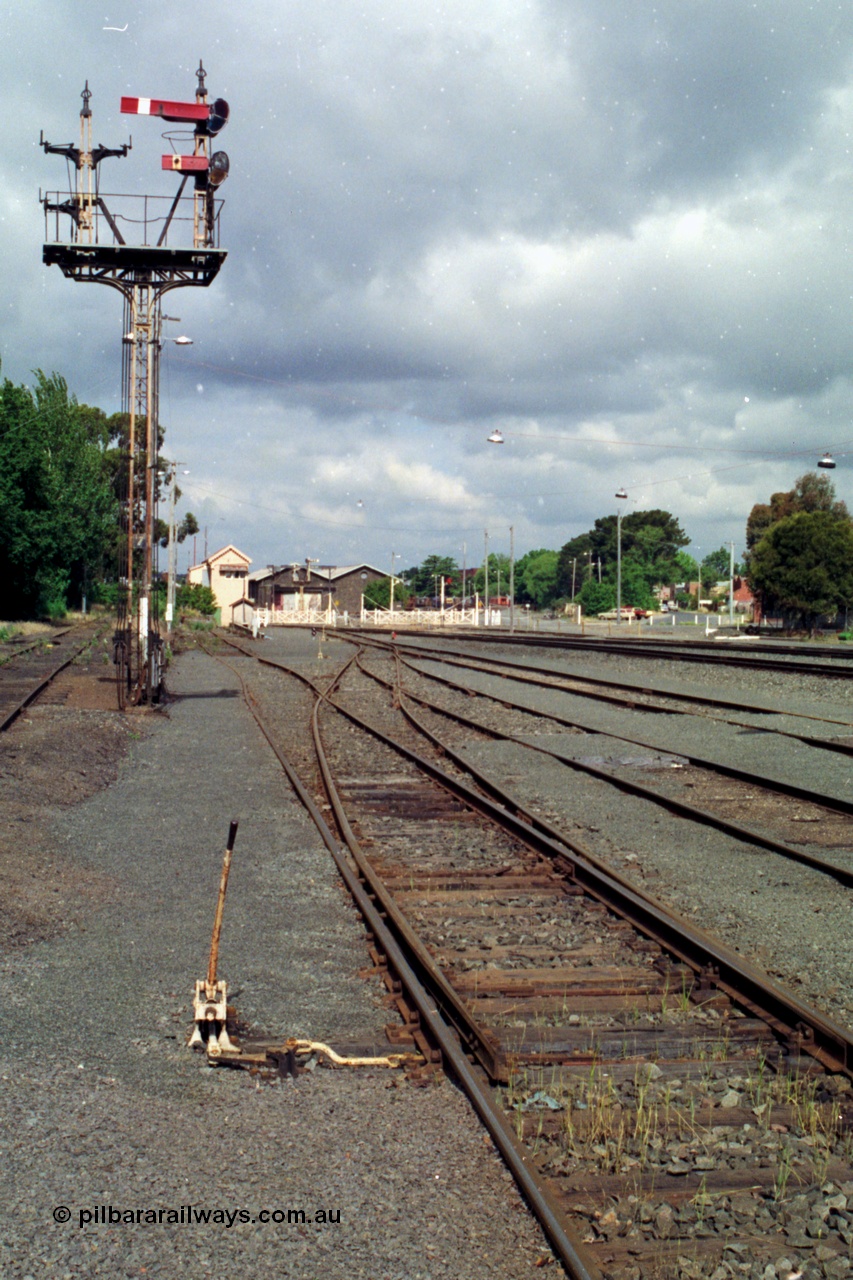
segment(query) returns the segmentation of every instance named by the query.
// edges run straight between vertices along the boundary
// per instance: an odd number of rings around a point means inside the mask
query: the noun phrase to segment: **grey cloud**
[[[0,286],[2,373],[23,381],[36,366],[62,371],[80,398],[117,408],[121,310],[117,295],[70,283],[41,266],[38,191],[64,181],[64,165],[37,148],[40,127],[55,142],[74,138],[83,81],[91,81],[97,140],[114,146],[133,132],[132,155],[102,166],[106,190],[172,192],[158,157],[168,147],[156,122],[119,115],[121,93],[192,97],[199,54],[206,60],[210,93],[230,99],[233,114],[221,142],[232,158],[222,225],[229,258],[212,289],[172,294],[166,307],[196,339],[194,348],[168,354],[161,400],[168,447],[191,466],[186,495],[210,525],[261,562],[297,554],[386,556],[395,530],[410,531],[409,559],[517,519],[518,545],[558,545],[607,509],[615,483],[635,483],[704,543],[721,533],[738,538],[750,505],[805,470],[819,451],[846,440],[853,407],[848,356],[851,180],[847,136],[853,127],[853,12],[833,0],[666,0],[651,7],[624,0],[448,3],[268,5],[208,0],[199,49],[198,7],[179,0],[164,10],[41,0],[7,17],[15,71],[6,78],[15,125],[6,151],[0,227],[8,270]],[[484,443],[493,423],[508,433],[503,452]],[[758,451],[741,457],[725,452],[739,442]],[[780,442],[802,456],[777,459]]]

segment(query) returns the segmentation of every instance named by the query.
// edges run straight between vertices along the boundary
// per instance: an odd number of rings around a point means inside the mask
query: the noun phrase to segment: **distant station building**
[[[277,615],[314,614],[336,612],[358,617],[361,610],[361,596],[368,584],[388,577],[386,573],[367,563],[345,566],[323,565],[311,560],[288,563],[281,567],[269,566],[263,571],[257,571],[249,575],[247,594],[257,608],[269,610],[274,622]]]

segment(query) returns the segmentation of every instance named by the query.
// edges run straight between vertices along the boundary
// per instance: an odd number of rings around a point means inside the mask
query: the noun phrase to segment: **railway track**
[[[702,714],[728,724],[749,728],[755,724],[742,717],[782,717],[790,714],[790,709],[759,703],[747,703],[741,695],[735,700],[695,691],[683,693],[666,686],[655,688],[647,680],[640,682],[609,678],[601,673],[594,676],[543,667],[542,663],[525,662],[514,658],[466,657],[458,650],[421,638],[413,645],[379,640],[360,634],[357,643],[376,649],[406,653],[412,658],[434,658],[447,665],[487,673],[557,691],[573,691],[589,698],[629,709],[658,713]],[[776,728],[772,731],[795,738],[814,746],[853,755],[853,738],[817,737],[803,733],[793,733]],[[801,719],[823,725],[853,730],[853,719],[798,712]]]
[[[414,702],[470,731],[487,735],[548,756],[565,766],[616,787],[621,791],[648,801],[688,820],[710,826],[750,845],[765,849],[824,873],[847,887],[853,887],[853,864],[840,865],[776,838],[766,830],[734,821],[724,813],[714,812],[695,803],[689,803],[666,793],[585,761],[568,758],[559,751],[494,726],[494,721],[469,718],[454,707],[419,694],[407,688],[407,696]],[[830,809],[823,817],[823,838],[830,838],[825,827],[835,818],[839,844],[846,838],[849,844],[850,826],[844,817],[836,814]],[[551,824],[529,815],[527,819],[550,834],[556,834]],[[455,755],[445,735],[437,744],[444,755]],[[389,682],[376,672],[361,667],[376,680],[389,688]],[[521,712],[533,721],[541,720],[541,713]],[[453,682],[439,681],[453,691],[461,688]],[[777,819],[784,823],[785,813],[777,813]],[[812,795],[812,803],[819,807],[819,801]],[[516,802],[517,809],[530,807]],[[752,784],[761,785],[757,775]],[[504,700],[496,700],[500,707]],[[802,820],[797,812],[795,820]]]
[[[16,647],[3,655],[0,664],[0,732],[7,730],[24,710],[49,686],[51,682],[91,645],[100,631],[94,623],[72,628],[65,628],[20,647]]]
[[[544,635],[540,633],[495,631],[473,628],[465,632],[465,642],[480,647],[492,645],[570,652],[591,652],[660,662],[709,663],[752,670],[781,671],[796,675],[846,679],[853,677],[853,650],[843,647],[788,645],[777,642],[765,644],[727,640],[724,646],[718,641],[680,639],[669,641],[650,634],[640,639],[622,639],[617,637],[570,635]],[[364,640],[375,636],[375,631],[359,632],[354,633]]]
[[[306,681],[296,699],[301,711],[313,702],[315,760],[289,712],[288,754],[298,753],[304,795],[320,797],[320,772],[337,831],[350,852],[341,874],[360,883],[362,914],[374,913],[374,958],[403,1017],[402,1039],[428,1036],[429,1011],[400,986],[405,968],[453,1030],[441,1051],[468,1086],[468,1058],[479,1064],[473,1083],[480,1111],[532,1184],[524,1187],[570,1275],[643,1277],[728,1275],[747,1262],[809,1268],[846,1254],[852,1239],[846,1196],[852,1195],[850,1078],[853,1072],[851,1035],[600,863],[591,852],[520,817],[512,797],[495,798],[439,755],[397,677],[388,690],[349,660],[326,681]],[[263,721],[278,718],[276,684],[298,674],[267,659],[260,679],[252,652],[238,645],[244,656],[232,658]],[[393,935],[384,952],[379,930]]]
[[[414,666],[415,658],[499,678],[508,686],[515,684],[558,694],[575,694],[582,710],[578,717],[556,713],[557,700],[536,704],[536,714],[556,724],[585,733],[601,733],[600,725],[581,714],[585,703],[600,702],[632,711],[649,713],[650,725],[657,716],[703,717],[737,729],[741,733],[789,739],[819,750],[826,750],[847,756],[853,755],[853,710],[846,716],[824,716],[761,703],[746,703],[741,695],[735,700],[691,690],[687,692],[610,678],[544,668],[540,665],[503,659],[470,658],[429,642],[404,647],[361,637],[358,642],[380,652],[396,652],[404,655],[411,670],[470,695],[481,695],[520,712],[529,712],[533,705],[508,696],[496,697],[492,691],[474,683],[456,684],[432,667]],[[774,780],[753,770],[738,770],[722,761],[689,754],[683,757],[696,766],[751,784],[773,786]],[[808,788],[800,788],[798,799],[813,801],[848,817],[853,810],[846,781],[837,794],[809,793]],[[662,749],[644,738],[641,730],[620,732],[606,729],[608,735],[628,744],[651,750]],[[811,722],[824,727],[824,736],[779,726],[781,722]],[[779,794],[796,794],[796,784],[780,781]],[[724,715],[725,710],[739,710],[739,715]],[[564,705],[572,705],[571,700],[563,700]]]
[[[709,825],[746,843],[769,850],[827,874],[848,887],[853,886],[853,862],[850,857],[850,806],[843,796],[823,794],[753,772],[734,769],[693,757],[665,756],[660,767],[643,771],[659,785],[638,782],[614,763],[605,766],[565,754],[565,749],[550,747],[529,737],[544,723],[579,729],[584,721],[540,709],[534,711],[507,697],[479,691],[472,700],[472,689],[404,659],[406,670],[419,679],[408,694],[424,707],[471,730],[510,742],[551,757],[570,770],[582,773],[693,821]],[[756,791],[764,788],[772,798],[761,827],[732,819],[733,812],[755,809]],[[703,771],[713,777],[719,771],[734,780],[721,796],[717,782],[706,806],[698,801],[697,793],[709,794],[708,777],[702,778]],[[460,707],[472,703],[489,703],[489,711],[474,718],[461,712]],[[836,852],[837,862],[802,845],[808,845],[807,833],[819,838],[818,849]],[[416,691],[428,684],[439,685],[447,695],[439,701]],[[648,747],[648,743],[636,736],[614,735],[618,741]],[[781,735],[818,746],[826,745],[797,734],[785,733]],[[501,721],[511,719],[515,733]],[[372,670],[373,677],[382,683],[384,677]],[[783,838],[786,834],[797,842],[792,845]]]

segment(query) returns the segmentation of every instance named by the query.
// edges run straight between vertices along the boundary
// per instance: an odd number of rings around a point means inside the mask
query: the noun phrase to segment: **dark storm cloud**
[[[212,289],[171,295],[167,305],[196,345],[167,355],[162,400],[168,447],[191,466],[186,490],[210,526],[263,563],[292,554],[385,556],[399,529],[409,533],[408,560],[479,537],[485,524],[516,525],[518,545],[558,545],[608,509],[619,482],[653,505],[669,507],[703,543],[741,537],[748,508],[807,469],[819,450],[847,441],[852,410],[847,332],[853,284],[850,250],[853,10],[828,0],[679,0],[643,6],[625,0],[419,3],[234,5],[212,0],[203,11],[183,0],[156,12],[139,4],[39,3],[5,12],[7,144],[0,211],[5,260],[0,335],[4,374],[23,381],[34,366],[61,370],[81,398],[117,408],[121,302],[103,290],[73,285],[40,265],[39,188],[60,186],[65,167],[37,147],[40,127],[53,142],[73,140],[84,79],[93,87],[96,141],[115,146],[134,134],[131,156],[102,166],[106,190],[171,192],[158,158],[169,146],[156,122],[119,115],[121,93],[192,98],[199,55],[204,55],[210,91],[233,105],[222,145],[232,157],[222,226],[230,257]],[[484,442],[494,424],[508,434],[503,451]]]

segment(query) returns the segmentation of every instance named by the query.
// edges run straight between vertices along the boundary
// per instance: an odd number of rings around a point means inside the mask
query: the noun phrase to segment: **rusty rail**
[[[751,773],[745,770],[680,750],[677,755],[695,766],[752,785],[758,784],[782,794],[829,809],[847,816],[853,816],[853,800],[830,796],[762,775]],[[534,710],[536,714],[570,728],[579,728],[586,732],[602,732],[584,721],[545,711],[540,711],[506,699],[504,705],[528,712]],[[552,691],[575,693],[570,689],[562,689],[550,682],[504,672],[493,672],[498,676],[544,687]],[[653,750],[659,749],[643,738],[607,730],[607,736],[619,741]],[[484,671],[478,663],[462,659],[456,660],[426,656],[422,659]],[[824,741],[776,730],[772,730],[814,746],[825,746]],[[645,704],[636,704],[636,709],[672,712],[669,708],[655,708]],[[429,679],[431,674],[412,666],[413,670]],[[834,749],[848,751],[847,747],[839,746]],[[589,696],[584,692],[580,696]],[[607,700],[607,695],[601,697]]]
[[[326,689],[321,690],[303,675],[284,664],[265,658],[263,664],[295,677],[312,690],[317,698],[313,715],[317,723],[323,709],[328,708],[344,715],[348,720],[417,766],[420,770],[467,806],[487,815],[517,840],[544,858],[549,858],[557,871],[563,874],[571,887],[557,890],[566,895],[561,902],[580,902],[584,896],[594,900],[588,910],[599,913],[594,918],[604,919],[612,911],[628,921],[647,937],[654,938],[663,949],[681,963],[674,965],[664,957],[654,962],[653,968],[644,971],[652,977],[655,970],[665,975],[664,990],[670,973],[679,986],[682,982],[681,973],[686,974],[686,983],[681,990],[699,1005],[700,1010],[725,996],[730,997],[741,1011],[746,1011],[747,1017],[733,1022],[733,1052],[745,1055],[747,1048],[757,1045],[768,1063],[776,1063],[776,1050],[769,1030],[788,1048],[787,1070],[801,1070],[806,1059],[801,1054],[808,1054],[831,1069],[839,1069],[851,1076],[850,1034],[809,1009],[739,957],[728,952],[692,926],[687,925],[640,891],[600,864],[596,867],[594,858],[579,846],[570,844],[557,834],[534,829],[534,823],[526,819],[524,814],[507,812],[516,802],[504,795],[502,805],[478,794],[475,789],[457,780],[436,765],[391,736],[395,729],[386,732],[376,724],[371,724],[363,714],[357,714],[342,704],[336,690],[336,683],[353,662],[348,663]],[[347,869],[366,895],[366,903],[373,907],[375,915],[361,911],[386,955],[395,955],[392,943],[403,949],[393,914],[386,910],[386,903],[394,903],[394,894],[402,892],[403,901],[414,888],[414,880],[411,889],[406,884],[408,871],[395,868],[390,872],[391,882],[386,891],[378,880],[378,890],[373,889],[377,879],[366,885],[361,883],[361,871],[356,872],[345,857],[339,854],[343,859],[342,876],[349,885]],[[595,1053],[604,1055],[609,1071],[618,1072],[616,1062],[627,1053],[626,1044],[633,1046],[630,1051],[641,1058],[663,1052],[664,1059],[673,1049],[665,1049],[666,1038],[658,1039],[650,1032],[627,1032],[617,1029],[609,1040],[605,1034],[600,1043],[595,1043]],[[531,1049],[519,1050],[525,1063],[534,1068],[537,1062],[558,1061],[566,1064],[564,1070],[571,1070],[571,1054],[583,1051],[575,1048],[583,1037],[550,1039],[543,1034],[541,1045],[536,1041]],[[613,990],[606,990],[606,979],[597,978],[585,989],[583,977],[579,976],[576,989],[581,998],[584,989],[600,996],[623,996],[623,989],[621,977]],[[420,732],[426,727],[420,724],[398,682],[394,702],[406,715],[410,724]],[[566,1192],[560,1192],[563,1196],[562,1210],[558,1208],[555,1217],[559,1228],[561,1214],[577,1220],[592,1213],[566,1199]],[[460,992],[469,991],[469,1004],[478,1010],[477,1018],[484,1016],[489,1022],[491,1014],[484,1009],[489,1000],[479,1002],[471,999],[470,992],[476,990],[476,980],[472,989],[470,982],[460,984]],[[538,970],[520,968],[519,977],[529,974],[527,986],[535,987],[537,983],[547,989],[549,984],[545,977],[537,977]],[[524,999],[524,993],[515,976],[515,968],[510,966],[514,975],[503,995]],[[500,1115],[494,1116],[494,1107],[486,1096],[486,1104],[493,1115],[496,1130],[488,1129],[497,1143],[497,1127],[506,1131],[506,1123]],[[615,1196],[622,1193],[614,1188],[618,1175],[602,1182],[602,1195]],[[430,893],[430,875],[440,875],[436,872],[423,871],[418,888]],[[472,1046],[463,1038],[461,1072],[470,1071],[466,1051]],[[520,1155],[522,1169],[533,1165],[536,1157],[533,1152]],[[690,1184],[691,1191],[704,1195],[702,1179],[697,1175]],[[439,1002],[431,989],[425,986],[428,1002],[434,1011]],[[371,770],[368,764],[367,773],[376,773],[381,794],[384,766]],[[576,1188],[583,1185],[583,1174],[579,1181],[570,1182],[569,1197],[578,1197]],[[495,983],[492,995],[502,992],[505,975],[498,975],[500,981]],[[640,943],[640,955],[648,955],[650,947],[658,954],[652,943]],[[355,809],[362,824],[371,811],[369,802],[366,810]],[[682,1057],[696,1056],[695,1043],[689,1043],[688,1052],[680,1051]],[[513,1040],[501,1032],[509,1053],[514,1053]],[[728,1182],[720,1181],[719,1187],[734,1187],[740,1185],[735,1178]],[[400,816],[404,818],[410,801],[405,799],[399,809]],[[450,1031],[450,1047],[460,1050],[454,1032]],[[579,1275],[571,1260],[564,1262],[572,1275]],[[444,867],[444,861],[439,859],[441,877],[452,875]],[[613,1247],[625,1254],[624,1242],[613,1241]],[[442,959],[439,951],[437,963],[453,966],[453,960]],[[510,1149],[519,1145],[511,1135],[506,1135]],[[498,885],[505,872],[501,869],[493,873]],[[415,868],[414,875],[417,880],[419,858],[414,856],[412,864]],[[257,656],[236,644],[236,649],[253,658]],[[386,926],[390,939],[380,933],[379,924]],[[442,1051],[451,1065],[453,1060],[442,1043]],[[503,1145],[499,1143],[499,1147],[507,1162],[512,1167]],[[595,1263],[589,1263],[587,1274],[595,1274]],[[396,975],[398,969],[395,961],[389,959],[389,964]],[[523,860],[524,865],[536,867],[536,860]],[[706,1123],[721,1123],[715,1108],[712,1114],[717,1118]],[[413,975],[416,982],[420,980],[419,964]],[[441,742],[435,742],[436,750],[447,750]],[[785,1061],[784,1049],[778,1063],[781,1069]],[[628,1252],[633,1266],[633,1255],[638,1251],[632,1248]],[[749,1111],[744,1113],[746,1123],[753,1118]],[[585,1067],[576,1065],[574,1071],[584,1073]],[[489,779],[484,777],[481,785],[491,785]],[[584,1244],[578,1252],[583,1263]],[[548,1231],[547,1218],[539,1216]],[[558,883],[549,873],[548,883]],[[599,1238],[602,1256],[606,1247]],[[787,1123],[786,1116],[779,1116],[780,1123]],[[459,1080],[469,1089],[463,1074]],[[356,791],[353,797],[354,803],[359,804]],[[673,1188],[673,1194],[677,1201],[679,1192]],[[569,978],[557,977],[558,984]],[[388,795],[393,810],[393,794]],[[556,1054],[552,1059],[547,1058],[550,1051]],[[444,922],[440,919],[440,928],[444,932]],[[484,990],[480,995],[488,996],[490,991]],[[369,749],[364,759],[372,758]],[[644,990],[641,978],[638,990]],[[596,902],[609,908],[606,912]],[[343,824],[348,822],[342,811]],[[672,1248],[681,1247],[677,1240]],[[523,1036],[518,1044],[526,1044]],[[683,1188],[686,1184],[683,1180],[678,1187]],[[465,888],[464,883],[453,888]],[[474,1084],[479,1083],[475,1072]],[[435,909],[440,914],[442,910],[440,906]],[[635,972],[643,972],[642,965]],[[576,971],[582,976],[582,967]],[[726,1112],[722,1122],[729,1118]],[[604,980],[605,986],[597,990]],[[530,1129],[528,1124],[519,1127]],[[580,1008],[590,1007],[581,1003]],[[652,1241],[652,1248],[659,1247]],[[588,1234],[582,1232],[585,1241]],[[437,945],[433,936],[432,945]],[[480,883],[476,877],[473,883]]]

